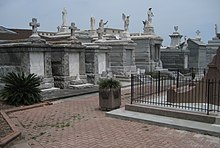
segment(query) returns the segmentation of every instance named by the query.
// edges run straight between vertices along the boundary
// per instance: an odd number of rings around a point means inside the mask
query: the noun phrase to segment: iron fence
[[[159,71],[154,78],[149,77],[149,76],[144,74],[140,75],[131,75],[131,104],[135,103],[148,104],[167,107],[171,107],[183,109],[187,110],[198,111],[204,112],[208,114],[211,112],[220,112],[220,80],[207,80],[203,78],[187,77],[181,77],[178,71],[175,78],[171,77],[172,78],[163,76]]]

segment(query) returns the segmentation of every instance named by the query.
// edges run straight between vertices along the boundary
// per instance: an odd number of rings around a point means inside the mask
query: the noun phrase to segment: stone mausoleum
[[[186,38],[184,42],[181,42],[182,35],[178,32],[178,26],[174,26],[174,31],[173,33],[169,35],[171,39],[171,43],[170,44],[168,47],[162,47],[161,50],[161,58],[163,65],[164,68],[171,70],[175,70],[180,69],[180,70],[185,69],[189,68],[188,67],[189,51],[187,47],[188,46]]]
[[[39,23],[37,23],[37,19],[33,18],[31,23],[29,24],[33,27],[32,34],[28,39],[15,40],[3,41],[0,44],[0,75],[5,75],[9,72],[13,72],[20,71],[24,72],[25,74],[29,74],[34,73],[41,77],[42,77],[42,82],[40,87],[43,89],[48,89],[54,87],[54,80],[52,75],[51,58],[51,49],[49,45],[45,40],[41,39],[37,32],[37,28],[39,25]]]
[[[146,72],[151,72],[156,70],[157,69],[162,69],[163,67],[161,60],[161,53],[160,49],[162,45],[163,39],[159,36],[156,35],[154,31],[154,28],[152,20],[153,15],[152,8],[149,8],[148,12],[147,13],[147,18],[144,22],[143,20],[144,27],[143,28],[144,32],[140,34],[131,34],[131,39],[137,44],[135,52],[135,62],[138,69],[142,69]]]

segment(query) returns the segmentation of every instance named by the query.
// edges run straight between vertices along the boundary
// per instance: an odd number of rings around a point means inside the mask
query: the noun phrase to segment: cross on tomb
[[[196,32],[196,39],[202,40],[201,39],[200,33],[201,33],[198,29]]]
[[[69,28],[71,31],[71,37],[74,37],[75,35],[75,31],[77,30],[77,26],[76,28],[75,23],[72,22],[70,27]]]
[[[39,28],[40,24],[41,23],[37,23],[37,19],[36,18],[32,18],[32,22],[29,23],[29,26],[32,26],[32,35],[37,35],[38,37],[37,28],[38,26]]]
[[[200,36],[200,32],[201,33],[198,29],[196,32],[197,36]]]

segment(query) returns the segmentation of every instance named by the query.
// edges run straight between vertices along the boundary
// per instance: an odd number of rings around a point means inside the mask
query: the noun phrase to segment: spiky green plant
[[[36,103],[41,101],[41,97],[40,93],[41,91],[38,86],[40,86],[41,79],[35,74],[30,74],[26,76],[23,72],[17,74],[13,72],[12,72],[10,73],[9,73],[5,76],[1,77],[1,82],[5,83],[4,89],[0,91],[0,96],[9,104],[18,106],[19,105],[28,105]]]
[[[121,86],[120,82],[116,80],[111,78],[112,79],[101,79],[99,83],[98,83],[100,88],[104,89],[119,88]]]

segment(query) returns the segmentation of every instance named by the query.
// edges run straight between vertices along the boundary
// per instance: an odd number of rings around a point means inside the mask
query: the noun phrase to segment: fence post
[[[158,71],[158,97],[160,93],[160,71]]]
[[[134,76],[135,78],[134,74],[131,74],[131,104],[132,104],[134,97]]]
[[[205,67],[203,71],[204,77],[206,73],[206,71]]]
[[[177,77],[176,88],[180,87],[179,86],[179,68],[177,71]]]
[[[210,96],[210,78],[208,81],[208,85],[207,92],[208,90],[207,95],[207,115],[209,115],[209,110]],[[207,82],[207,81],[206,80],[206,82]]]

